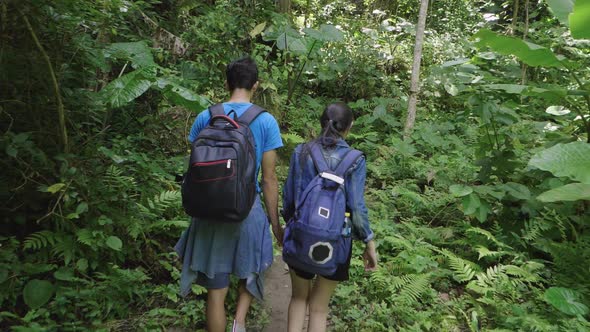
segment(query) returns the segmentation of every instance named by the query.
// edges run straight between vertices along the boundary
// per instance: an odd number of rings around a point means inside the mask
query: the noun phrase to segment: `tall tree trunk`
[[[416,29],[416,40],[414,50],[414,56],[413,63],[410,86],[410,95],[408,103],[408,111],[404,131],[404,138],[408,138],[411,133],[414,126],[416,115],[416,107],[418,99],[418,95],[420,90],[419,79],[422,50],[428,5],[429,0],[421,0],[418,22]]]
[[[513,15],[510,29],[509,33],[510,35],[514,35],[518,21],[519,7],[520,2],[519,0],[515,0],[514,2],[513,11]]]
[[[60,134],[62,143],[62,151],[68,153],[69,151],[69,145],[66,124],[66,118],[59,85],[53,66],[49,57],[39,40],[35,32],[26,15],[18,8],[17,9],[23,20],[34,42],[46,63],[47,67],[53,87],[56,100]]]
[[[277,5],[278,12],[283,13],[290,13],[291,9],[291,0],[278,0]]]
[[[526,42],[529,26],[529,0],[525,0],[525,22],[523,34],[522,40]],[[521,83],[522,85],[526,84],[527,70],[527,65],[524,63],[522,63],[521,78]]]

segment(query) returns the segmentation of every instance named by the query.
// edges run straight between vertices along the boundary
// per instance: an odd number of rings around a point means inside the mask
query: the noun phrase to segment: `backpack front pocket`
[[[222,160],[213,161],[205,162],[196,162],[191,165],[191,181],[198,183],[216,181],[218,181],[230,178],[236,175],[236,160],[230,159],[224,159]]]

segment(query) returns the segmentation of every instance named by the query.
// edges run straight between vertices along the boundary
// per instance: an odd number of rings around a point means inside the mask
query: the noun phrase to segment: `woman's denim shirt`
[[[346,173],[344,187],[346,194],[347,210],[351,212],[352,222],[352,234],[353,238],[362,240],[366,243],[373,239],[374,234],[370,227],[368,217],[368,210],[365,204],[364,195],[364,190],[366,175],[366,162],[364,156],[361,156]],[[300,144],[295,149],[290,162],[289,174],[283,189],[283,209],[282,213],[283,217],[286,222],[290,221],[294,213],[296,203],[310,181],[317,175],[317,171],[311,157],[310,151],[306,148],[304,149],[305,144]],[[329,167],[335,169],[350,147],[344,140],[339,139],[334,147],[326,148],[322,147],[321,149]],[[309,144],[320,144],[313,142]]]

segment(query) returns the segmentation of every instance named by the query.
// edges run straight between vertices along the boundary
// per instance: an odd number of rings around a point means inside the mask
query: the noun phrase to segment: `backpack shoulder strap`
[[[310,155],[319,174],[330,170],[330,169],[321,150],[321,145],[313,142],[308,144],[310,144]]]
[[[266,112],[266,110],[257,105],[254,104],[248,108],[238,119],[238,121],[247,125],[248,125],[253,121],[261,114],[265,112]]]
[[[334,172],[337,176],[344,178],[346,171],[355,163],[357,159],[364,155],[363,154],[360,150],[351,149],[346,153]]]
[[[209,109],[210,117],[212,118],[215,116],[221,115],[225,115],[225,113],[224,108],[222,103],[218,103],[209,107]]]

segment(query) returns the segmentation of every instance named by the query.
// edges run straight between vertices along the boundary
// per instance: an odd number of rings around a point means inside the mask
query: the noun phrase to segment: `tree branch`
[[[63,147],[64,152],[69,152],[69,147],[66,124],[65,123],[65,112],[64,107],[61,96],[59,85],[50,59],[40,42],[28,19],[20,9],[21,8],[17,8],[18,11],[26,25],[29,32],[37,47],[39,51],[42,55],[45,61],[50,74],[54,90],[54,92],[57,103],[60,131]]]

